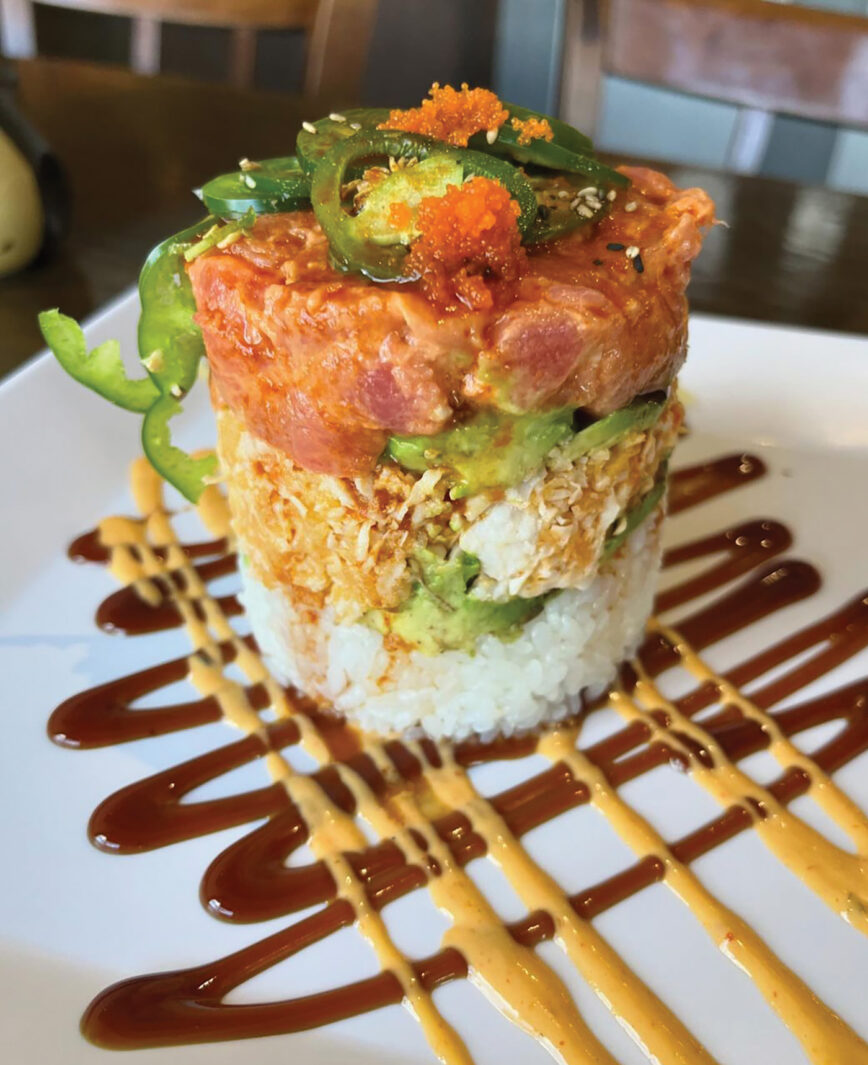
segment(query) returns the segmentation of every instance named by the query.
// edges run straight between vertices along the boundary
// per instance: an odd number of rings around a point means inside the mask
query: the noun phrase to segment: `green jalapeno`
[[[606,186],[628,186],[629,179],[594,158],[592,142],[584,134],[556,118],[508,103],[503,103],[511,115],[500,128],[494,141],[489,142],[485,133],[474,134],[469,143],[470,147],[493,154],[505,156],[520,164],[529,164],[577,174]],[[555,134],[551,141],[535,137],[527,144],[519,144],[520,132],[511,126],[512,117],[525,121],[529,119],[546,120]]]
[[[304,171],[311,176],[322,158],[337,145],[361,132],[375,130],[378,125],[388,119],[390,111],[384,108],[349,109],[336,117],[330,116],[311,123],[305,123],[297,138],[296,147],[299,163]]]
[[[197,502],[206,485],[206,478],[214,474],[217,468],[216,456],[212,454],[194,458],[172,444],[168,422],[183,410],[181,405],[173,395],[163,395],[148,409],[143,421],[141,438],[144,452],[150,463],[164,479],[173,485],[191,502]]]
[[[498,136],[493,145],[488,146],[490,150],[501,152],[522,163],[536,163],[546,166],[547,148],[556,147],[577,154],[590,155],[593,151],[593,143],[590,138],[569,124],[550,115],[538,112],[504,101],[503,106],[509,111],[509,117],[498,131]],[[513,128],[510,121],[515,118],[523,122],[531,120],[540,120],[548,122],[554,136],[550,142],[540,138],[534,138],[527,144],[519,144],[521,131]]]
[[[199,243],[203,234],[212,229],[216,220],[211,216],[161,243],[149,254],[139,277],[139,292],[142,309],[138,327],[138,341],[140,358],[162,393],[185,393],[193,385],[204,346],[200,330],[193,320],[196,307],[191,285],[185,269],[185,252]]]
[[[265,160],[251,167],[222,175],[207,182],[200,191],[200,197],[209,211],[213,214],[226,219],[241,218],[251,208],[258,215],[303,209],[309,206],[310,181],[295,155],[287,157]]]
[[[148,375],[134,380],[127,376],[120,355],[118,340],[108,340],[88,353],[84,334],[75,320],[53,309],[39,313],[38,320],[42,334],[47,344],[65,371],[79,382],[120,407],[137,412],[145,412],[160,395],[158,387]]]
[[[204,351],[201,333],[193,321],[195,302],[185,268],[184,254],[215,221],[210,217],[161,243],[150,253],[140,275],[139,291],[142,308],[138,331],[140,357],[148,373],[147,378],[131,379],[126,375],[116,340],[108,341],[88,353],[83,333],[75,321],[56,310],[42,312],[38,319],[45,340],[64,369],[73,377],[117,405],[136,412],[146,412],[162,393],[186,393],[195,381],[199,360]]]
[[[480,152],[450,147],[433,139],[413,134],[384,131],[366,131],[336,146],[322,158],[312,178],[311,195],[313,209],[329,241],[333,259],[339,268],[346,271],[358,271],[375,281],[408,281],[418,279],[403,272],[407,246],[374,244],[366,238],[364,222],[348,214],[342,203],[341,192],[349,168],[355,164],[385,157],[422,160],[438,155],[459,161],[465,176],[484,176],[500,182],[519,204],[521,211],[518,222],[522,235],[529,231],[537,215],[537,199],[527,179],[511,164]]]
[[[527,244],[540,243],[556,239],[581,226],[598,222],[612,206],[603,189],[588,185],[587,179],[571,174],[554,174],[550,173],[529,174],[527,178],[536,195],[538,204],[537,217],[526,239]]]
[[[666,489],[668,468],[668,458],[659,467],[655,484],[645,496],[615,524],[605,541],[601,559],[606,560],[616,553],[632,532],[648,518],[660,501]],[[615,531],[621,525],[619,532]]]
[[[203,242],[203,233],[214,232],[215,219],[210,217],[161,243],[150,253],[139,277],[139,291],[142,308],[138,332],[139,352],[149,376],[131,380],[124,370],[117,341],[109,340],[88,353],[83,333],[75,321],[56,310],[41,312],[39,319],[44,338],[64,369],[75,379],[121,407],[144,415],[142,437],[145,453],[156,469],[191,501],[197,500],[204,486],[203,477],[216,469],[214,456],[194,460],[171,445],[167,421],[181,410],[178,399],[193,386],[204,347],[200,330],[193,320],[195,302],[185,267],[185,253]]]

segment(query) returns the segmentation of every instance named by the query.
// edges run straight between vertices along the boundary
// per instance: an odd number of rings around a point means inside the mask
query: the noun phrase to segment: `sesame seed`
[[[302,126],[303,130],[311,134],[316,134],[317,132],[316,126],[312,123],[308,121],[303,121]]]
[[[570,209],[575,210],[578,208],[581,202],[580,197],[577,197],[570,202]]]
[[[598,191],[595,186],[586,187],[581,189],[578,195],[583,197],[592,196],[596,196]]]
[[[614,242],[606,244],[607,250],[614,251],[623,251],[625,247],[625,244]]]
[[[631,245],[626,248],[625,253],[626,257],[630,259],[635,259],[639,254],[639,249],[636,245]]]
[[[570,192],[562,189],[558,191],[557,196],[562,199],[566,199],[570,197]]]
[[[635,270],[640,274],[644,272],[644,264],[640,254],[637,254],[632,260]]]
[[[594,211],[584,204],[578,207],[577,213],[581,216],[585,218],[589,218],[593,217]]]
[[[613,202],[616,198],[617,194],[615,189],[611,189],[606,193],[606,198],[609,202]]]
[[[631,201],[626,204],[624,208],[625,212],[632,213],[637,209],[638,205],[635,201]]]
[[[598,198],[594,196],[595,197],[586,197],[586,204],[594,210],[599,210],[602,206],[602,202]]]
[[[497,139],[498,133],[498,128],[487,129],[486,136],[486,140],[489,145],[493,145]]]
[[[346,117],[338,112],[333,112],[329,114],[330,120],[341,123],[346,121]]]
[[[356,131],[360,130],[362,128],[360,123],[352,122],[354,123],[350,123],[350,128]]]

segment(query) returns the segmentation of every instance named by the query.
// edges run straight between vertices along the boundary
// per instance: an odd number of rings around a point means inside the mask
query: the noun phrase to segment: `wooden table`
[[[317,102],[171,78],[147,79],[118,69],[60,61],[37,60],[18,63],[21,109],[48,139],[68,170],[74,198],[73,224],[66,245],[53,261],[0,282],[0,374],[12,369],[42,346],[34,318],[39,309],[56,306],[80,319],[135,281],[142,259],[153,244],[201,216],[202,210],[190,190],[214,174],[232,168],[241,156],[256,158],[288,153],[301,120],[319,115],[323,108]],[[766,179],[730,175],[675,165],[662,165],[678,184],[703,185],[716,200],[720,217],[730,225],[713,231],[695,268],[690,293],[693,309],[720,314],[868,334],[868,199]]]

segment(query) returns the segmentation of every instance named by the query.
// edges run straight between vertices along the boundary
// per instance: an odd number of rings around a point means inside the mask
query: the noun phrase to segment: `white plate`
[[[0,899],[0,1060],[23,1065],[81,1065],[112,1060],[78,1035],[79,1014],[95,993],[122,976],[191,965],[226,954],[284,925],[228,926],[208,917],[197,900],[198,880],[208,862],[247,826],[138,856],[111,857],[94,850],[84,838],[88,816],[100,800],[119,787],[231,739],[228,726],[216,725],[112,748],[76,752],[55,747],[45,738],[45,720],[59,700],[86,687],[186,651],[180,631],[126,640],[99,633],[92,612],[114,583],[101,568],[68,563],[63,550],[72,537],[111,512],[130,511],[125,470],[138,450],[135,419],[88,394],[43,356],[0,386],[2,605],[0,672],[3,686],[2,805]],[[858,339],[697,317],[693,319],[691,356],[683,378],[693,435],[681,445],[677,465],[741,449],[758,451],[770,466],[769,476],[671,519],[667,540],[677,543],[746,518],[765,516],[783,520],[796,534],[792,555],[815,563],[825,578],[821,592],[712,650],[719,669],[832,610],[868,583],[868,343]],[[747,978],[716,950],[691,916],[664,887],[655,886],[610,911],[594,923],[723,1063],[793,1065],[804,1060],[800,1050]],[[751,834],[745,833],[694,864],[704,883],[760,930],[770,946],[861,1034],[867,1038],[868,943],[816,900]],[[139,1052],[136,1063],[235,1062],[248,1054],[260,1062],[428,1062],[432,1057],[408,1012],[392,1007],[321,1031],[238,1043]],[[529,835],[531,852],[574,891],[633,860],[602,819],[586,806]],[[282,964],[236,994],[237,1001],[284,997],[327,984],[326,967],[336,965],[342,981],[376,971],[372,953],[354,930],[346,930],[313,951]],[[491,1009],[468,983],[456,982],[436,993],[436,1002],[465,1035],[478,1062],[545,1062],[544,1052]],[[671,839],[720,811],[696,784],[666,768],[625,786],[622,793]],[[445,922],[420,891],[387,908],[387,919],[401,946],[417,957],[436,950]],[[589,1023],[625,1065],[646,1060],[587,989],[567,975]],[[132,352],[137,304],[131,293],[89,324],[91,343],[116,335]],[[470,866],[507,919],[522,911],[491,863],[481,859]],[[200,446],[212,438],[203,388],[180,439]],[[862,757],[835,777],[864,806],[868,805],[868,759]],[[485,768],[476,779],[487,794],[518,778],[521,764]],[[814,686],[831,688],[866,673],[865,653]],[[226,792],[264,783],[264,768],[254,764],[221,784]],[[811,800],[801,798],[793,807],[818,826],[826,824]],[[767,781],[773,763],[758,754],[743,765]],[[564,975],[570,968],[550,943],[541,950]],[[586,726],[596,734],[613,725],[605,710]],[[798,741],[813,746],[825,736],[811,733]]]

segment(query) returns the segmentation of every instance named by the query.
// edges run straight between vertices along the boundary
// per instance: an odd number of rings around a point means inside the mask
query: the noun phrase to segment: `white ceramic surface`
[[[100,567],[72,565],[63,554],[69,540],[110,512],[130,510],[125,469],[138,450],[137,419],[88,394],[43,356],[0,385],[0,492],[5,514],[0,529],[0,667],[3,725],[0,747],[0,1061],[24,1065],[89,1065],[113,1058],[83,1041],[77,1027],[81,1011],[95,993],[119,977],[194,964],[228,953],[284,925],[228,926],[208,917],[197,900],[198,880],[208,862],[247,826],[139,856],[108,857],[88,845],[84,831],[90,812],[110,791],[230,739],[229,726],[215,725],[113,748],[77,752],[56,748],[44,736],[51,708],[72,692],[186,651],[180,631],[128,640],[102,634],[92,625],[93,610],[114,583]],[[868,584],[868,342],[858,339],[695,317],[689,364],[682,377],[693,435],[681,445],[676,465],[741,449],[759,452],[771,469],[767,477],[670,520],[668,542],[680,542],[750,517],[776,517],[794,529],[791,555],[813,561],[825,577],[821,592],[713,648],[707,657],[720,669],[833,609]],[[802,1053],[746,977],[713,947],[689,912],[660,885],[611,910],[594,923],[723,1063],[798,1065]],[[715,893],[761,930],[768,944],[867,1038],[868,943],[817,900],[747,832],[695,863],[696,872]],[[219,1065],[235,1061],[424,1063],[433,1060],[411,1016],[397,1006],[320,1031],[239,1043],[138,1052],[134,1065]],[[585,806],[526,836],[528,849],[573,891],[633,860],[602,819]],[[313,950],[284,963],[235,993],[236,1002],[281,997],[327,986],[326,967],[336,965],[342,981],[375,972],[372,950],[349,928]],[[546,1062],[545,1052],[496,1013],[469,984],[456,982],[436,993],[436,1002],[465,1035],[478,1062]],[[669,838],[674,838],[719,812],[712,800],[685,776],[663,767],[621,789]],[[384,911],[399,944],[416,957],[435,951],[446,922],[418,891]],[[540,950],[564,974],[592,1025],[624,1065],[645,1060],[552,944]],[[117,335],[132,352],[137,303],[132,293],[99,315],[87,328],[92,343]],[[480,859],[469,867],[507,919],[520,915],[522,906],[491,863]],[[478,786],[489,795],[528,773],[533,761],[474,770]],[[201,447],[212,436],[202,387],[178,439]],[[264,768],[253,764],[207,787],[211,796],[265,783]],[[861,805],[868,806],[868,755],[836,776]],[[865,674],[868,656],[864,653],[814,687],[818,692]],[[589,739],[615,727],[615,715],[605,710],[587,722]],[[773,762],[763,753],[742,764],[765,781],[773,775]],[[793,807],[814,824],[827,824],[812,800],[799,799]],[[810,750],[831,733],[828,728],[799,738]]]

